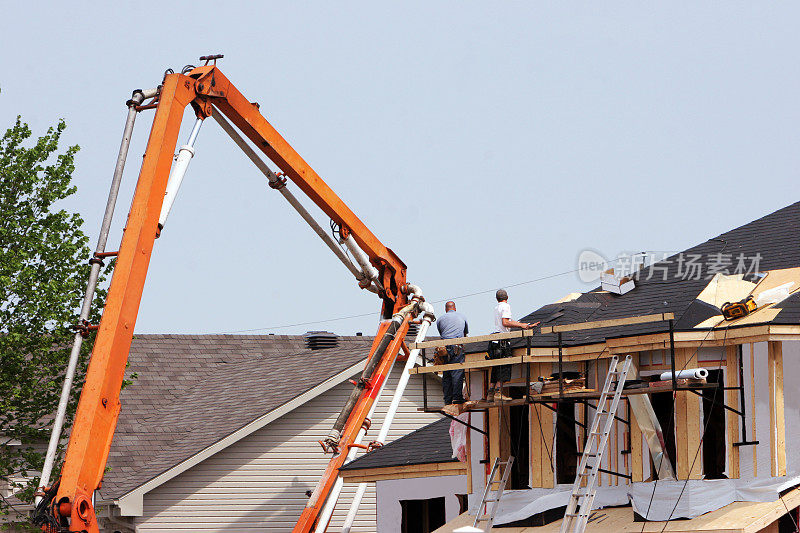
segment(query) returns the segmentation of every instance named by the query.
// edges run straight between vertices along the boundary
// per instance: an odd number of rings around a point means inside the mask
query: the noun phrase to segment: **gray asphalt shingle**
[[[363,455],[341,467],[340,470],[352,470],[357,469],[415,465],[458,461],[452,457],[452,449],[449,432],[451,422],[449,418],[444,418],[419,429],[367,454]]]

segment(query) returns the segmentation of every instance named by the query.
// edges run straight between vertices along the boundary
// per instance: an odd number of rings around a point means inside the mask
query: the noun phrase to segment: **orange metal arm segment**
[[[119,396],[146,275],[157,230],[157,223],[185,107],[195,97],[194,80],[178,74],[166,76],[119,252],[116,265],[67,448],[55,504],[66,503],[62,508],[71,518],[70,531],[98,532],[98,525],[91,502],[92,494],[101,482],[120,409]]]
[[[208,101],[219,109],[320,208],[335,222],[350,231],[357,244],[365,251],[373,265],[383,274],[380,280],[392,305],[385,314],[386,318],[407,303],[400,291],[406,281],[406,265],[377,238],[310,166],[288,143],[259,112],[258,106],[245,98],[216,66],[207,66],[195,69],[188,75],[197,79],[198,93],[208,97]]]

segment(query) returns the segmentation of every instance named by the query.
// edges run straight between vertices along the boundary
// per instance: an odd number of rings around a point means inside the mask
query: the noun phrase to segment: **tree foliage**
[[[71,182],[77,145],[60,151],[58,145],[66,126],[63,120],[35,140],[28,125],[19,117],[0,139],[0,487],[21,477],[33,476],[22,495],[29,498],[38,480],[53,414],[56,410],[74,334],[70,327],[76,323],[89,272],[87,260],[91,255],[87,237],[81,230],[82,220],[79,215],[60,208],[58,203],[77,192]],[[77,403],[78,392],[92,343],[90,338],[85,340],[65,427],[69,428]],[[91,322],[97,323],[105,294],[98,290]],[[8,509],[0,497],[0,512]]]

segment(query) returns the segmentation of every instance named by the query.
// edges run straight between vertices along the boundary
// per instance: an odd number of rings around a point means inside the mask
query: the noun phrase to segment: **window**
[[[674,469],[675,467],[676,450],[675,441],[674,407],[673,396],[672,392],[651,393],[651,403],[664,436],[666,443],[666,452]],[[651,472],[653,472],[652,478],[657,479],[656,470],[651,457]]]
[[[703,389],[702,396],[703,420],[705,431],[701,428],[703,436],[702,444],[703,448],[703,470],[705,479],[721,479],[728,478],[725,474],[726,464],[726,418],[723,403],[725,399],[724,390],[723,372],[719,369],[710,370],[707,379],[708,384],[717,383],[719,387],[712,389]]]
[[[445,504],[445,497],[438,497],[438,498],[415,500],[400,500],[402,514],[401,529],[402,533],[429,533],[442,526],[446,523]]]
[[[468,511],[468,494],[455,494],[456,497],[459,503],[459,515],[464,513]]]

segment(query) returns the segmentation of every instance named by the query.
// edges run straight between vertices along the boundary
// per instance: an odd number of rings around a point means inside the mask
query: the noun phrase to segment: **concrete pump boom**
[[[323,448],[334,455],[293,531],[311,532],[351,446],[356,439],[397,356],[412,318],[430,311],[418,287],[406,283],[406,265],[373,234],[260,113],[258,104],[247,100],[216,66],[217,56],[207,56],[206,65],[166,75],[157,90],[135,92],[129,103],[129,115],[97,251],[91,260],[93,269],[75,342],[79,353],[81,339],[96,329],[96,338],[59,479],[40,493],[34,520],[45,532],[99,532],[92,495],[100,487],[120,409],[120,391],[153,246],[162,229],[194,150],[193,145],[203,120],[212,116],[264,173],[272,188],[278,189],[357,277],[360,286],[376,292],[382,300],[381,322],[365,368],[330,435],[323,442]],[[135,115],[141,110],[156,108],[155,115],[119,252],[105,252],[105,244]],[[117,260],[99,327],[86,323],[101,259],[115,255]],[[340,240],[337,244],[285,188],[288,178],[329,217],[338,229]],[[185,107],[191,106],[197,118],[189,142],[174,156]],[[239,132],[279,168],[283,175],[270,170]],[[51,446],[42,476],[43,486],[48,482],[56,446]],[[50,445],[58,443],[61,429],[58,415]],[[356,259],[356,265],[338,247],[344,244]],[[64,396],[68,396],[72,376],[68,370]]]

